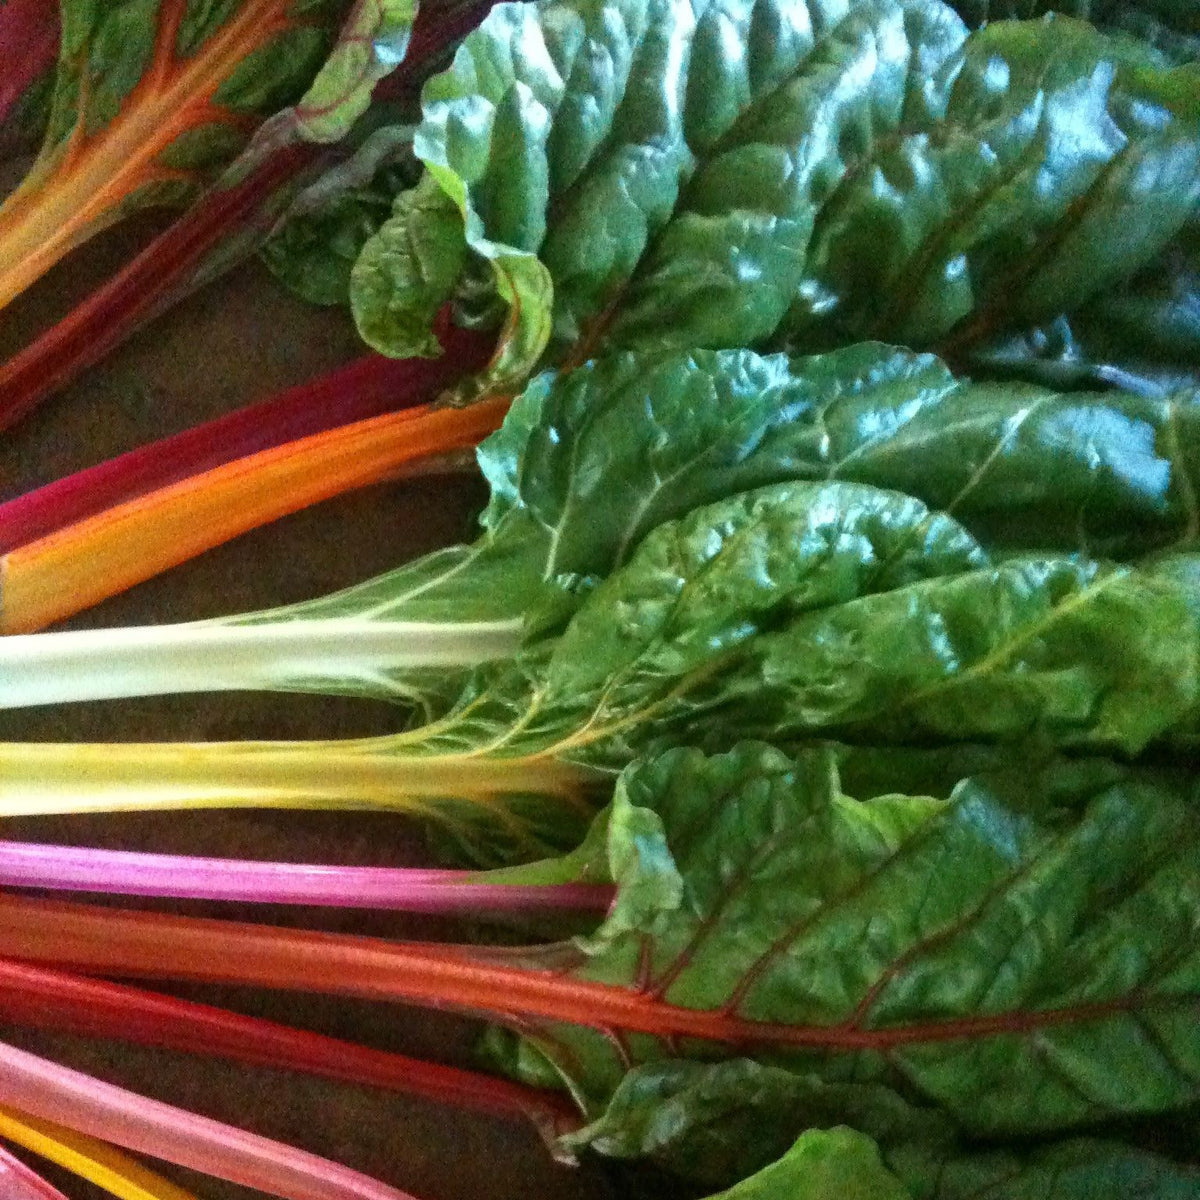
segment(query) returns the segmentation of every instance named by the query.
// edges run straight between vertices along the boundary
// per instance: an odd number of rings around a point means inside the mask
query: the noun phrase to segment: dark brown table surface
[[[105,1079],[339,1160],[429,1200],[596,1200],[602,1197],[667,1196],[675,1190],[651,1177],[589,1162],[576,1169],[554,1166],[531,1129],[352,1086],[123,1045],[0,1029],[0,1036]],[[302,382],[361,352],[347,316],[311,308],[285,294],[257,263],[249,263],[164,316],[11,432],[0,435],[0,495],[5,498]],[[187,620],[300,600],[352,583],[439,545],[470,537],[483,494],[477,480],[464,478],[377,485],[258,530],[72,620],[74,628]],[[210,813],[13,820],[6,824],[6,836],[169,852],[395,865],[422,861],[421,833],[395,815]],[[386,732],[398,718],[389,706],[305,697],[228,694],[73,706],[0,715],[0,739],[118,740],[336,736]],[[387,1005],[231,989],[193,988],[180,993],[390,1049],[469,1065],[476,1027],[464,1021]],[[107,236],[69,261],[0,318],[0,357],[9,352],[125,257],[148,231],[145,224]],[[451,926],[389,915],[191,904],[175,909],[393,936],[453,936]],[[203,1200],[248,1200],[255,1193],[164,1167]],[[103,1194],[66,1175],[53,1176],[72,1200],[94,1200]]]

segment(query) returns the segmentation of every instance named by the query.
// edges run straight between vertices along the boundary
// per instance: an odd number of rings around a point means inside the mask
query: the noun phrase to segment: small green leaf
[[[344,305],[350,302],[351,273],[367,242],[389,217],[397,180],[406,176],[411,159],[409,131],[386,126],[370,134],[345,163],[324,173],[316,182],[298,193],[259,252],[270,270],[282,282],[308,302],[323,305]]]
[[[349,296],[361,336],[375,349],[394,357],[437,356],[442,352],[432,329],[435,314],[452,295],[466,252],[461,215],[445,194],[426,178],[416,189],[399,194],[390,216],[366,242],[349,276]]]
[[[331,53],[296,106],[299,136],[306,141],[329,143],[343,139],[369,106],[374,86],[402,63],[406,53],[417,12],[417,0],[373,0],[354,5]]]
[[[911,1200],[910,1194],[884,1165],[877,1146],[865,1135],[848,1128],[807,1131],[783,1158],[745,1181],[715,1196],[710,1200]]]

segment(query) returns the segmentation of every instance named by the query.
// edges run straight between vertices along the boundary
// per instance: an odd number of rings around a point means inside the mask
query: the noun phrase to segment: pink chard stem
[[[408,1194],[321,1157],[111,1085],[0,1042],[0,1103],[100,1140],[286,1200],[415,1200]]]
[[[0,1147],[0,1194],[7,1200],[66,1200],[64,1194],[2,1147]]]
[[[56,846],[6,841],[0,843],[0,884],[15,887],[190,899],[382,909],[432,914],[483,913],[497,914],[546,910],[604,911],[612,901],[613,888],[605,885],[568,884],[529,886],[489,883],[486,876],[475,872],[283,863],[191,857]]]

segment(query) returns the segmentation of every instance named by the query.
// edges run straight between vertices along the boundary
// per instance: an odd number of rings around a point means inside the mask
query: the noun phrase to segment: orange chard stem
[[[422,406],[368,419],[253,454],[134,499],[13,550],[0,559],[0,634],[31,632],[80,611],[245,532],[343,492],[394,477],[409,468],[473,446],[500,426],[510,401],[502,396],[463,409]]]

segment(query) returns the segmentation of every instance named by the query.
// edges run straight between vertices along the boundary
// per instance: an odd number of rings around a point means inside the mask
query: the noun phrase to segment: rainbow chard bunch
[[[801,359],[739,351],[617,355],[532,383],[479,455],[493,489],[481,537],[329,598],[270,612],[176,627],[28,635],[0,640],[2,694],[11,705],[183,690],[263,688],[391,698],[408,727],[382,738],[302,743],[0,744],[0,810],[10,815],[196,807],[371,807],[425,818],[460,855],[509,864],[482,871],[396,870],[170,857],[13,842],[0,843],[0,880],[9,886],[222,901],[370,907],[525,922],[569,919],[574,937],[529,945],[403,942],[3,895],[0,909],[0,1015],[16,1022],[294,1068],[535,1120],[557,1153],[651,1158],[708,1186],[833,1200],[846,1179],[896,1197],[1079,1195],[1128,1177],[1166,1198],[1191,1194],[1196,1171],[1155,1153],[1127,1123],[1152,1115],[1169,1122],[1196,1103],[1200,928],[1195,776],[1184,764],[1200,729],[1200,568],[1195,552],[1195,394],[1056,393],[1028,384],[961,382],[934,356],[868,344]],[[272,1178],[261,1162],[214,1153],[216,1130],[17,1053],[0,1063],[0,1098],[26,1120],[55,1121],[61,1161],[79,1133],[287,1196],[388,1195],[301,1156]],[[493,1021],[488,1061],[515,1081],[455,1073],[94,979],[106,975],[322,992],[453,1010]]]
[[[519,838],[545,818],[578,815],[596,781],[668,738],[730,743],[749,735],[789,744],[813,737],[1043,740],[1135,754],[1160,738],[1185,744],[1196,730],[1200,605],[1195,557],[1195,395],[1159,400],[958,381],[935,357],[865,344],[808,359],[735,352],[616,356],[529,387],[479,457],[493,490],[478,543],[441,551],[334,596],[278,610],[170,627],[25,635],[0,640],[0,695],[8,706],[184,691],[264,689],[376,697],[404,702],[423,719],[395,735],[349,742],[199,745],[0,745],[0,809],[11,814],[203,804],[384,806],[439,814],[452,826],[500,825]],[[1070,552],[1081,534],[1120,558],[1156,544],[1157,557],[1125,562]]]
[[[456,881],[483,914],[504,907],[507,888],[529,905],[608,906],[574,939],[519,948],[399,942],[34,900],[0,898],[0,950],[25,964],[0,965],[0,1011],[6,1019],[331,1074],[471,1108],[535,1119],[559,1155],[650,1156],[713,1187],[744,1179],[730,1195],[833,1196],[955,1197],[1087,1197],[1127,1183],[1156,1198],[1193,1196],[1200,1175],[1111,1132],[1123,1120],[1185,1109],[1196,1101],[1197,923],[1200,919],[1195,782],[1182,774],[1091,760],[998,766],[954,779],[971,757],[828,748],[791,755],[751,742],[726,755],[674,750],[628,767],[582,847],[565,857]],[[79,1170],[96,1137],[287,1197],[400,1195],[313,1159],[181,1114],[7,1048],[0,1055],[0,1101],[22,1115],[0,1118],[0,1131]],[[516,1083],[416,1064],[177,1000],[61,974],[62,967],[120,975],[233,982],[454,1008],[494,1020],[490,1058],[525,1081]],[[63,887],[66,854],[45,851],[19,882]],[[197,895],[188,878],[222,879],[220,863],[174,863],[177,894]],[[97,854],[87,887],[118,883],[124,868]],[[870,778],[893,772],[926,792],[876,794]],[[206,893],[269,900],[261,878]]]
[[[0,280],[15,294],[70,247],[137,205],[187,201],[184,217],[108,288],[0,370],[0,402],[12,418],[170,299],[258,246],[275,275],[313,301],[345,307],[375,354],[315,384],[0,505],[0,709],[197,692],[309,693],[390,702],[382,736],[251,742],[0,742],[0,815],[11,818],[193,809],[365,809],[419,823],[444,861],[419,868],[249,860],[0,839],[0,1012],[8,1024],[131,1042],[338,1079],[535,1125],[555,1158],[647,1159],[723,1200],[1089,1200],[1110,1194],[1196,1200],[1194,1129],[1200,1088],[1200,391],[1196,256],[1200,198],[1200,31],[1190,5],[893,0],[551,0],[415,12],[400,5],[66,5],[42,154],[0,211]],[[472,454],[491,491],[478,536],[323,598],[205,621],[109,630],[35,631],[251,526],[398,471],[456,468]],[[187,1200],[129,1152],[292,1200],[406,1200],[402,1192],[326,1161],[0,1045],[0,1137],[130,1200]],[[143,988],[137,980],[329,994],[457,1013],[485,1023],[481,1072],[432,1064]],[[305,929],[303,918],[244,920],[252,905],[369,909],[471,919],[460,938],[420,941]],[[17,145],[49,93],[44,55],[0,91],[0,131]],[[0,1179],[19,1200],[57,1200],[53,1187],[3,1151]],[[44,5],[0,9],[31,46],[50,29]],[[482,18],[422,90],[419,123],[405,106],[430,59]],[[238,919],[176,915],[157,900],[243,905]],[[46,898],[53,890],[144,898],[138,908]]]

